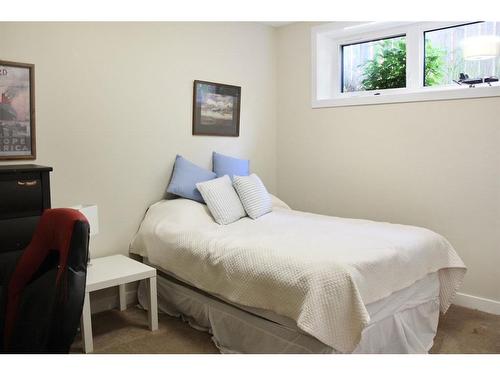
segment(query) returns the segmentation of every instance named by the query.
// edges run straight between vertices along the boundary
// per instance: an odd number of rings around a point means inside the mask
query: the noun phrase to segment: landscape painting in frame
[[[241,95],[241,87],[231,85],[194,80],[193,103],[193,135],[206,135],[239,137],[239,132],[240,111]]]
[[[36,154],[35,145],[34,90],[34,65],[28,64],[9,62],[0,60],[0,160],[35,159]]]

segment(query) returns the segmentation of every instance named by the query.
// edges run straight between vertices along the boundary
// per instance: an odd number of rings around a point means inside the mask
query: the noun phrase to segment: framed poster
[[[195,80],[193,92],[193,120],[192,135],[205,135],[222,136],[239,137],[239,132],[241,94],[241,87],[224,84]]]
[[[35,133],[35,113],[34,90],[34,65],[4,61],[0,60],[0,160],[36,159]]]

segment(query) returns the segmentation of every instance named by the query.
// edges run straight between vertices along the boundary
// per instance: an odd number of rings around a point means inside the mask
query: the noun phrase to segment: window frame
[[[317,26],[311,29],[312,94],[311,103],[313,108],[345,106],[439,100],[474,98],[500,96],[500,84],[495,83],[491,86],[478,86],[471,88],[465,85],[447,86],[424,86],[425,32],[473,23],[469,21],[455,22],[387,22],[352,23],[342,28],[336,23]],[[349,92],[342,92],[342,46],[389,38],[405,34],[407,55],[406,70],[406,87],[391,89]]]
[[[350,43],[346,44],[340,44],[339,47],[340,72],[339,85],[340,83],[340,92],[342,93],[363,92],[367,91],[347,91],[349,92],[344,91],[344,74],[345,70],[344,69],[345,65],[344,56],[344,48],[351,46],[356,45],[375,42],[382,41],[404,37],[406,40],[406,34],[402,34],[400,35],[396,35],[379,38],[374,38],[369,40],[365,40],[361,42]],[[369,91],[374,91],[373,89]]]

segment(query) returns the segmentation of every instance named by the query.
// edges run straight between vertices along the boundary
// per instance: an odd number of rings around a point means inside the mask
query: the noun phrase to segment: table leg
[[[81,320],[81,332],[83,347],[85,353],[89,353],[93,352],[93,348],[92,327],[91,318],[90,303],[89,292],[86,292],[84,299],[83,310]]]
[[[122,311],[126,310],[127,306],[126,297],[126,293],[125,288],[126,284],[120,284],[119,287],[119,295],[120,311]]]
[[[158,318],[157,295],[157,282],[156,276],[148,279],[149,304],[148,317],[150,331],[154,331],[158,329]]]

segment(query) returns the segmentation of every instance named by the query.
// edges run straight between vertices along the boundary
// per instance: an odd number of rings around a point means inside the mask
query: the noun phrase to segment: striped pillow
[[[256,219],[261,216],[272,211],[272,200],[264,185],[260,179],[256,174],[252,174],[249,176],[234,176],[233,184],[238,194],[246,212],[252,219]]]
[[[244,209],[228,175],[208,181],[195,184],[197,187],[215,221],[219,224],[229,224],[236,221],[242,217],[247,216]]]

